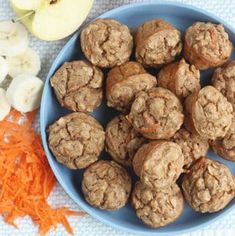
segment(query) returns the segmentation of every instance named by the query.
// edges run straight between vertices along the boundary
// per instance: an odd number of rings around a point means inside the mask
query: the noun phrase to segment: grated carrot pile
[[[56,228],[58,224],[62,224],[71,235],[73,231],[67,220],[66,216],[75,215],[84,215],[84,213],[71,211],[65,207],[54,209],[47,203],[47,199],[55,184],[56,180],[49,166],[43,149],[41,143],[39,135],[31,127],[33,121],[35,117],[35,113],[28,113],[23,115],[15,110],[12,110],[8,117],[3,121],[0,122],[0,214],[4,217],[4,221],[16,227],[18,226],[13,222],[16,218],[29,215],[39,228],[40,235],[45,235],[52,227]]]

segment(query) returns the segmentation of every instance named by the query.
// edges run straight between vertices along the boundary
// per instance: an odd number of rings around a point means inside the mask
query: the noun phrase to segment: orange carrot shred
[[[71,211],[64,207],[56,209],[53,208],[48,204],[47,199],[53,188],[55,186],[56,180],[48,164],[44,151],[42,147],[40,138],[36,131],[31,128],[37,112],[22,114],[13,109],[5,120],[0,122],[0,213],[4,218],[5,222],[14,226],[14,227],[18,227],[14,222],[16,218],[28,215],[30,216],[36,225],[38,225],[40,235],[46,235],[51,228],[56,228],[58,224],[62,224],[64,226],[68,233],[73,234],[73,231],[66,217],[73,215],[82,216],[86,213]]]

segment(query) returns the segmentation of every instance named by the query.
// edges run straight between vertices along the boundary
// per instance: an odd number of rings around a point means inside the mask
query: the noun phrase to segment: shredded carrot
[[[44,151],[42,147],[40,138],[36,131],[31,128],[34,119],[36,114],[35,112],[24,114],[19,113],[15,110],[12,110],[6,119],[0,122],[0,214],[4,217],[4,221],[16,227],[18,226],[14,222],[16,218],[29,215],[39,228],[40,235],[46,235],[51,228],[56,228],[58,224],[62,224],[66,229],[68,233],[73,234],[73,231],[66,217],[72,215],[77,215],[82,216],[86,213],[71,211],[64,207],[56,209],[52,208],[47,202],[47,199],[53,188],[56,182],[56,180],[48,164]]]

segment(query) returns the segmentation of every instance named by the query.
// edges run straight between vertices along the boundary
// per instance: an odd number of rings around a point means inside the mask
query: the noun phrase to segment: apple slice
[[[29,30],[32,33],[37,37],[43,40],[52,41],[62,39],[68,36],[77,30],[79,26],[83,23],[91,8],[94,0],[40,0],[40,3],[32,10],[24,9],[24,0],[22,0],[22,5],[16,4],[15,3],[16,0],[11,0],[12,6],[17,15]]]
[[[11,0],[11,3],[17,8],[27,10],[32,10],[37,9],[37,8],[42,0]]]

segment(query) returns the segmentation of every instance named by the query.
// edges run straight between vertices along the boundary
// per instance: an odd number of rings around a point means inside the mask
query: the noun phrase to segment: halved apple
[[[78,28],[83,22],[87,16],[93,4],[93,0],[11,0],[12,7],[17,15],[29,30],[33,34],[40,39],[48,41],[52,41],[62,39],[68,36],[77,30]]]

